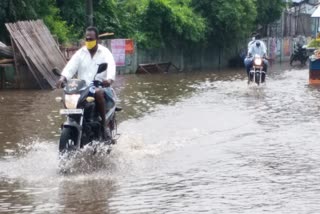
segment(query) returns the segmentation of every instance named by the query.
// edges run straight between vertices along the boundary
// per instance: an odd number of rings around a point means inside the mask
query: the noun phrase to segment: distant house
[[[282,16],[281,20],[277,23],[281,30],[280,36],[294,36],[298,35],[311,36],[315,35],[316,31],[316,20],[311,18],[311,14],[316,10],[320,2],[320,0],[291,0],[293,6],[285,9]],[[289,2],[288,0],[285,2]]]

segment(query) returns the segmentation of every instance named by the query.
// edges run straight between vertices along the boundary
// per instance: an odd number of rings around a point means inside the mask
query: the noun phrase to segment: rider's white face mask
[[[255,37],[252,37],[252,41],[255,41]]]

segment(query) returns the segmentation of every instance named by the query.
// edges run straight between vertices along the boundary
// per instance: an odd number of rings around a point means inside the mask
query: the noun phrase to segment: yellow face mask
[[[90,50],[96,46],[97,44],[97,40],[92,40],[94,41],[86,41],[85,44],[88,50]]]

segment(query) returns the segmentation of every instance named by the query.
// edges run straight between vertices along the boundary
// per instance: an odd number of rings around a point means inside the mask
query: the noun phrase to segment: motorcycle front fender
[[[82,132],[82,126],[77,122],[73,119],[69,117],[67,117],[67,121],[63,123],[62,128],[62,129],[66,128],[70,128],[74,129],[77,133],[76,136],[77,134],[77,144],[78,148],[80,148]]]
[[[69,117],[68,117],[67,121],[64,122],[62,126],[62,128],[65,128],[70,127],[75,129],[75,131],[76,129],[79,134],[82,129],[82,125],[81,127],[76,121]]]

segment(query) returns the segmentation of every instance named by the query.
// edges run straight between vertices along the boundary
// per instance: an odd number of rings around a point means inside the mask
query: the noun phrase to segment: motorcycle
[[[306,63],[308,59],[308,55],[306,47],[299,44],[298,44],[293,53],[291,54],[290,59],[290,66],[292,66],[293,62],[296,61],[300,61],[300,62],[302,66],[306,65]]]
[[[61,155],[79,150],[85,146],[96,141],[103,142],[103,131],[107,131],[109,138],[102,144],[110,146],[116,143],[117,129],[116,112],[123,110],[114,104],[107,112],[105,116],[106,118],[106,129],[103,130],[101,123],[101,119],[96,109],[95,98],[94,99],[95,88],[102,88],[103,86],[101,81],[95,80],[96,75],[106,70],[108,64],[104,63],[99,65],[98,71],[94,78],[94,81],[87,87],[85,80],[71,79],[63,84],[63,97],[57,97],[55,101],[64,103],[64,109],[60,109],[60,114],[66,116],[66,120],[61,127],[61,134],[59,142],[59,151]],[[55,69],[54,71],[55,75],[60,75]],[[108,97],[106,99],[112,99],[114,98]]]
[[[255,84],[259,85],[265,82],[266,73],[264,70],[264,64],[263,57],[262,57],[259,55],[255,55],[253,59],[253,64],[251,70],[250,68],[249,77],[248,83],[250,84],[250,82],[257,83]]]

